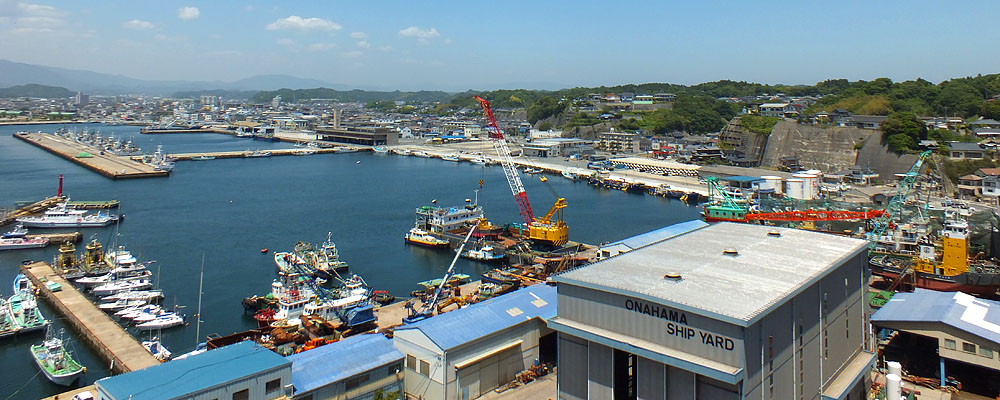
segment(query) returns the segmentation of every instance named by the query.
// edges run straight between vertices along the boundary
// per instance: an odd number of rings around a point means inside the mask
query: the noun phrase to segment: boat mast
[[[203,253],[200,276],[199,281],[199,296],[197,312],[196,317],[196,347],[199,342],[200,338],[200,321],[201,314],[202,296],[204,265],[205,254]]]

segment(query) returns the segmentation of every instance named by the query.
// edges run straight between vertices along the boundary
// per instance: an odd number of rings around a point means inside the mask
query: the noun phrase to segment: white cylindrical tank
[[[804,181],[801,179],[795,178],[785,180],[785,194],[789,197],[796,199],[802,200],[806,199],[805,194]]]
[[[895,400],[901,398],[901,380],[900,376],[892,374],[888,374],[886,377],[886,399],[890,399]]]
[[[887,372],[888,374],[892,374],[900,377],[902,376],[901,369],[901,365],[899,362],[891,361],[886,363],[887,367]]]
[[[777,176],[762,176],[761,179],[765,180],[761,184],[761,189],[773,189],[776,194],[783,194],[783,186],[782,178]]]
[[[804,180],[803,181],[804,196],[803,199],[808,200],[814,199],[818,197],[819,189],[819,183],[820,179],[818,175],[803,173],[795,174],[794,173],[793,178]]]

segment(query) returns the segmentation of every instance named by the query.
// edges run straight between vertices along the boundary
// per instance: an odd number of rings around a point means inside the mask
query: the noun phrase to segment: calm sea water
[[[520,220],[501,169],[432,159],[363,153],[179,162],[169,178],[113,181],[11,137],[18,130],[54,131],[58,126],[0,126],[0,207],[11,207],[17,201],[34,201],[56,193],[59,173],[65,175],[64,192],[76,200],[120,200],[125,220],[116,228],[84,229],[87,238],[94,234],[109,249],[116,241],[144,260],[157,260],[154,266],[168,305],[182,305],[190,316],[196,312],[200,263],[205,255],[201,339],[209,333],[227,334],[255,327],[252,318],[242,314],[240,300],[249,295],[266,293],[276,274],[272,254],[260,254],[261,247],[277,251],[290,250],[297,241],[322,242],[330,231],[343,259],[374,288],[388,290],[399,298],[416,289],[415,282],[440,277],[451,260],[451,253],[404,245],[402,236],[413,224],[415,209],[436,199],[440,206],[461,205],[475,197],[481,179],[485,182],[477,196],[491,222],[501,224]],[[668,199],[598,189],[583,183],[552,177],[551,188],[569,202],[565,214],[572,240],[595,244],[620,239],[698,217],[696,209]],[[166,152],[183,152],[286,148],[288,144],[262,142],[216,134],[139,135],[137,127],[89,125],[71,125],[69,129],[99,129],[102,134],[133,138],[144,150],[151,152],[161,143]],[[36,398],[64,391],[38,374],[27,347],[43,338],[40,334],[0,342],[0,363],[6,367],[0,379],[1,400],[21,388],[13,398]],[[0,282],[11,282],[23,259],[51,261],[58,249],[55,245],[44,249],[0,252]],[[198,341],[193,317],[190,325],[161,332],[165,345],[177,355],[191,350]],[[107,375],[109,367],[82,343],[74,345],[80,360],[89,368],[82,382],[87,385]],[[523,177],[536,213],[542,213],[556,200],[550,190],[535,177]],[[456,269],[476,276],[485,266],[461,259]],[[57,330],[63,326],[56,314],[42,303],[43,311]],[[2,283],[0,293],[8,297],[12,288]]]

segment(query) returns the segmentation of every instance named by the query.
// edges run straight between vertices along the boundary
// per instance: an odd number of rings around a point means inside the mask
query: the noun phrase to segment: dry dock
[[[94,171],[113,179],[118,179],[152,177],[164,177],[169,175],[169,171],[160,171],[151,166],[134,161],[130,157],[107,154],[102,154],[99,149],[54,135],[40,132],[29,133],[23,132],[13,134],[14,137],[41,148]],[[92,157],[80,158],[76,156],[82,152],[90,153]]]
[[[22,271],[39,289],[40,297],[51,305],[64,318],[66,323],[79,334],[80,338],[110,364],[113,373],[123,373],[160,364],[142,345],[104,312],[99,309],[75,287],[61,276],[54,272],[50,265],[44,262],[35,262],[21,267]],[[48,280],[61,284],[62,290],[55,292],[49,291],[45,285]]]

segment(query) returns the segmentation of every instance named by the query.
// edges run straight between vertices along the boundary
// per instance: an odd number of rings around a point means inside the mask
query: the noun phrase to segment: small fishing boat
[[[244,157],[247,158],[252,158],[269,157],[273,154],[269,151],[264,151],[257,149],[259,150],[248,151],[244,153]]]
[[[28,229],[21,224],[16,224],[13,230],[7,232],[0,235],[0,239],[6,239],[23,238],[28,234]]]
[[[498,262],[503,260],[505,256],[502,252],[495,253],[493,247],[489,245],[486,245],[478,249],[471,249],[463,252],[462,257],[468,259],[490,263],[491,262]]]
[[[447,247],[450,243],[448,241],[436,237],[424,230],[415,227],[410,229],[404,237],[405,242],[428,247],[437,248]]]
[[[542,169],[538,169],[529,167],[524,169],[524,173],[529,174],[537,174],[543,172],[543,170]]]
[[[13,280],[12,289],[15,294],[20,293],[23,291],[27,291],[30,293],[34,293],[34,285],[26,275],[22,274],[17,274]]]
[[[117,280],[113,281],[94,287],[92,291],[94,295],[98,296],[115,294],[119,292],[127,291],[148,289],[152,287],[152,283],[149,279],[139,278],[140,279]]]
[[[372,148],[374,154],[388,154],[389,150],[388,146],[382,145],[377,145]]]
[[[456,162],[460,161],[460,158],[456,155],[443,155],[445,156],[441,156],[441,159],[445,161],[449,161]]]
[[[487,160],[483,158],[477,157],[478,158],[473,158],[469,160],[472,163],[476,165],[485,165],[487,164]]]
[[[213,160],[217,158],[213,156],[209,156],[201,155],[203,156],[192,157],[191,160],[194,161],[200,161]]]
[[[64,386],[68,386],[72,384],[76,381],[86,372],[86,368],[81,365],[73,358],[71,353],[64,347],[63,332],[61,329],[59,337],[51,336],[47,336],[42,344],[33,345],[29,348],[36,363],[49,380],[58,385]]]
[[[167,312],[149,321],[141,323],[137,325],[138,329],[147,331],[152,330],[165,329],[178,326],[183,325],[184,319],[181,315],[171,312]]]
[[[22,238],[0,238],[0,251],[7,250],[14,250],[46,247],[50,242],[48,238],[42,237],[30,238],[32,239]]]
[[[172,354],[161,342],[158,338],[152,338],[151,340],[142,342],[142,346],[154,356],[158,361],[163,362],[170,360]]]
[[[140,299],[122,299],[112,302],[102,303],[98,305],[99,309],[109,312],[117,311],[122,309],[142,306],[148,304],[148,301]]]
[[[101,300],[105,302],[113,302],[121,300],[144,300],[148,302],[164,298],[163,290],[136,290],[134,291],[129,291],[119,292],[102,298]]]
[[[23,291],[8,298],[6,305],[6,312],[14,326],[15,333],[26,333],[40,330],[44,330],[48,327],[49,322],[41,313],[37,305],[37,301],[32,293],[27,291]]]
[[[431,155],[425,152],[421,151],[413,151],[411,154],[416,157],[429,158],[431,157]]]
[[[317,151],[314,149],[305,148],[307,149],[297,149],[293,151],[293,155],[298,156],[303,156],[316,154]]]

